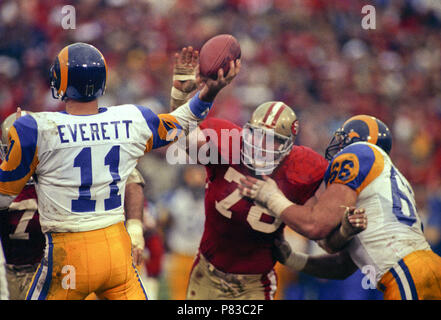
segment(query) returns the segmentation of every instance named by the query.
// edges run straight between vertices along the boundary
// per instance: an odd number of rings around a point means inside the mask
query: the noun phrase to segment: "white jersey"
[[[123,209],[125,186],[128,177],[136,165],[137,159],[143,155],[148,141],[152,133],[138,108],[130,104],[107,109],[99,114],[86,116],[74,116],[63,113],[37,113],[32,115],[38,126],[38,147],[37,154],[39,162],[35,171],[37,178],[36,190],[39,201],[40,222],[44,231],[73,232],[102,228],[124,220]]]
[[[183,131],[187,132],[191,121],[202,121],[199,113],[210,107],[211,103],[202,102],[194,98],[170,114],[157,115],[147,108],[133,105],[124,105],[99,109],[99,114],[78,116],[60,112],[47,112],[35,113],[22,117],[15,122],[9,133],[11,143],[8,155],[0,171],[0,193],[7,195],[18,194],[31,175],[35,175],[40,221],[43,232],[78,232],[99,229],[123,221],[124,195],[127,178],[135,167],[139,158],[152,149],[160,147],[176,140]]]
[[[391,268],[407,255],[417,250],[430,250],[430,247],[424,236],[422,229],[422,224],[417,212],[412,188],[406,179],[393,164],[387,154],[380,148],[375,145],[364,142],[358,142],[348,146],[338,153],[331,162],[325,175],[325,184],[337,183],[346,184],[358,193],[356,208],[365,208],[368,221],[367,229],[355,236],[348,246],[348,251],[355,264],[361,269],[366,266],[371,266],[375,268],[377,282]]]

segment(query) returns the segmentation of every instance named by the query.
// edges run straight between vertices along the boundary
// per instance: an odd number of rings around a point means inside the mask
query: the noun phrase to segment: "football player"
[[[32,278],[43,255],[45,244],[45,239],[40,227],[36,193],[33,177],[26,184],[23,189],[10,205],[8,208],[0,212],[0,236],[4,246],[8,287],[11,300],[24,300],[27,289]],[[1,123],[1,138],[0,161],[3,162],[8,156],[8,133],[16,119],[22,115],[26,115],[28,112],[19,110],[17,114],[11,114]]]
[[[432,251],[423,233],[422,224],[415,205],[414,193],[409,183],[392,162],[389,156],[392,145],[391,133],[384,123],[372,116],[358,115],[349,119],[337,130],[326,151],[326,158],[330,161],[324,179],[327,188],[315,203],[309,202],[302,206],[294,203],[284,195],[273,179],[267,177],[262,180],[248,177],[242,181],[241,194],[248,196],[267,208],[273,216],[283,221],[294,230],[308,237],[319,238],[335,226],[344,214],[340,205],[363,207],[369,220],[369,226],[350,242],[346,250],[336,254],[316,257],[309,257],[301,253],[293,252],[282,260],[292,267],[318,277],[331,278],[346,278],[358,268],[365,271],[371,270],[375,276],[371,279],[384,294],[384,299],[391,300],[441,299],[441,258]]]
[[[18,196],[5,212],[0,212],[0,237],[5,247],[6,265],[6,271],[10,300],[23,300],[33,275],[42,257],[45,245],[45,238],[40,227],[34,179],[32,177]],[[132,242],[132,254],[135,265],[140,265],[144,244],[142,235],[143,229],[139,219],[142,213],[144,201],[143,192],[144,180],[138,170],[134,169],[127,180],[127,186],[125,194],[126,227]],[[8,133],[15,120],[28,112],[19,109],[16,114],[12,114],[5,119],[1,125],[0,154],[0,162],[4,160],[7,154],[8,140]],[[138,236],[141,231],[141,238]]]
[[[266,208],[240,194],[238,187],[241,179],[248,175],[258,175],[264,172],[269,174],[281,187],[285,195],[293,202],[303,204],[312,197],[321,183],[327,166],[326,160],[308,147],[294,145],[298,127],[298,120],[293,110],[282,102],[266,102],[257,107],[248,123],[242,128],[228,121],[212,118],[205,120],[189,137],[187,152],[191,153],[191,143],[197,144],[197,155],[202,150],[209,150],[211,161],[204,162],[207,173],[207,184],[205,194],[205,226],[198,253],[194,262],[187,290],[187,299],[273,299],[276,289],[276,275],[274,271],[275,260],[272,253],[274,240],[282,236],[284,225],[281,219],[272,217]],[[184,81],[191,81],[192,68],[196,68],[197,62],[192,57],[192,51],[187,51],[182,60],[176,61],[181,67],[177,70],[186,75]],[[191,90],[181,90],[179,80],[174,82],[174,94],[176,104],[183,103]],[[267,139],[254,139],[253,131],[258,131],[262,134],[274,138],[274,147],[267,147],[261,143]],[[360,230],[348,228],[350,234]],[[257,156],[260,154],[273,156],[268,158]]]
[[[101,299],[148,299],[132,261],[130,237],[124,225],[124,193],[128,177],[136,165],[138,158],[153,149],[161,147],[174,141],[189,129],[189,122],[202,120],[210,109],[216,96],[236,75],[240,68],[240,63],[232,61],[229,73],[224,77],[223,70],[219,70],[218,79],[205,81],[200,90],[190,101],[169,114],[156,115],[149,108],[129,104],[113,107],[98,107],[97,98],[104,94],[107,76],[106,62],[100,51],[91,45],[83,43],[75,43],[60,50],[50,71],[52,94],[65,103],[65,112],[41,112],[23,116],[16,121],[9,131],[9,142],[8,153],[0,168],[0,208],[7,208],[22,190],[31,176],[35,175],[40,223],[46,239],[45,252],[27,293],[27,299],[82,299],[94,291]]]

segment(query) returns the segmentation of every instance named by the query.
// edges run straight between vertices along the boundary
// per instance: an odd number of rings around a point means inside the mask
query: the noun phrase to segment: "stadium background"
[[[191,45],[198,49],[211,36],[222,33],[231,33],[239,40],[242,50],[242,70],[235,82],[220,94],[210,115],[225,118],[243,126],[257,105],[267,100],[281,100],[293,107],[300,119],[300,133],[296,143],[309,146],[323,154],[333,132],[348,117],[361,113],[377,116],[389,126],[393,134],[392,160],[414,186],[419,210],[425,224],[425,232],[434,249],[440,254],[441,246],[441,2],[436,0],[380,0],[376,1],[332,0],[88,0],[74,1],[52,0],[7,0],[0,3],[0,121],[20,106],[29,111],[61,111],[62,105],[51,97],[48,80],[49,67],[58,51],[66,45],[78,41],[90,43],[99,48],[106,58],[109,70],[106,95],[99,100],[100,105],[134,103],[148,106],[156,112],[167,112],[171,85],[172,54],[185,46]],[[164,149],[149,154],[140,161],[139,167],[148,182],[145,191],[151,215],[155,218],[154,209],[163,197],[182,184],[183,167],[167,165]],[[351,282],[320,281],[292,274],[288,278],[286,298],[379,298],[358,292]],[[376,30],[363,30],[361,8],[368,3],[376,8]],[[76,10],[76,29],[66,30],[61,27],[63,5],[73,5]],[[157,276],[159,280],[159,298],[167,298],[167,276],[161,271]],[[168,259],[166,254],[161,268],[165,268]],[[360,277],[354,285],[360,287]],[[341,296],[335,292],[347,292]]]

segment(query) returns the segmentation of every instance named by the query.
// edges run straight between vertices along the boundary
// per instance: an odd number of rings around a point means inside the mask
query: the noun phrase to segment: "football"
[[[241,57],[241,49],[239,43],[235,37],[229,34],[221,34],[209,39],[202,47],[200,51],[199,63],[200,73],[203,76],[209,77],[213,79],[217,79],[217,74],[219,69],[222,68],[225,76],[227,74],[230,68],[230,61],[238,59]]]

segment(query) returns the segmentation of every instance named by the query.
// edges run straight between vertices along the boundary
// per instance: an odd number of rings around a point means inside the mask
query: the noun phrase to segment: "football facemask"
[[[292,149],[294,142],[293,137],[286,137],[276,133],[273,129],[264,129],[247,123],[242,130],[242,138],[241,159],[243,164],[257,174],[263,174],[267,175],[272,173],[275,168],[281,163],[284,158]]]

